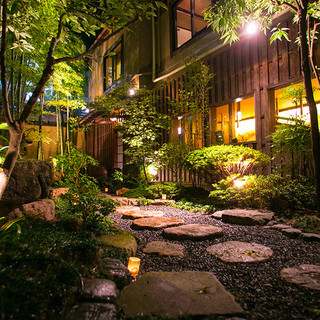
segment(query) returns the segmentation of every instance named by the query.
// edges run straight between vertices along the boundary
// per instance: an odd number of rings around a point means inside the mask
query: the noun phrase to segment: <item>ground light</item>
[[[246,184],[246,180],[242,179],[236,179],[238,180],[234,180],[234,185],[236,188],[240,188],[244,186]]]
[[[136,257],[130,257],[128,262],[128,266],[127,267],[132,277],[137,277],[139,272],[140,264],[140,259]]]

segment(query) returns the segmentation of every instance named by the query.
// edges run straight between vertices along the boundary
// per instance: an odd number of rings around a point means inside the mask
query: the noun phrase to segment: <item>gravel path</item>
[[[223,228],[225,233],[222,238],[197,242],[187,240],[170,242],[182,244],[186,247],[186,253],[184,258],[170,257],[159,257],[141,252],[147,243],[154,240],[167,241],[161,235],[162,231],[135,230],[131,229],[132,220],[122,219],[120,214],[114,214],[112,218],[120,228],[129,231],[140,239],[137,256],[141,258],[141,274],[151,271],[177,271],[188,270],[213,272],[222,284],[235,296],[236,300],[243,308],[247,312],[246,319],[265,319],[269,320],[292,319],[320,319],[320,292],[287,283],[280,278],[280,269],[297,266],[301,264],[315,264],[320,265],[320,247],[319,242],[307,242],[297,239],[289,239],[278,231],[257,226],[242,226],[226,224],[209,216],[169,207],[161,206],[149,206],[140,208],[146,210],[158,210],[164,212],[164,216],[183,219],[187,223],[194,223],[209,224]],[[214,244],[232,240],[254,242],[270,247],[274,252],[274,256],[269,262],[257,263],[239,263],[233,264],[223,262],[206,252],[206,248]]]

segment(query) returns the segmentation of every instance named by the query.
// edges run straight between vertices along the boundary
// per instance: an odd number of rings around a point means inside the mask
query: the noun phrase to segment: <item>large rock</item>
[[[231,209],[233,210],[225,210],[221,213],[223,222],[242,225],[263,225],[273,219],[274,213],[270,212],[262,212],[255,210],[235,209]]]
[[[281,277],[288,282],[292,283],[308,288],[316,290],[320,290],[320,265],[303,264],[295,268],[288,268],[281,270]]]
[[[44,200],[40,200],[21,205],[20,207],[16,209],[11,212],[6,216],[6,220],[13,220],[13,219],[27,215],[31,216],[37,219],[50,221],[55,219],[55,205],[53,201],[49,199],[42,199]]]
[[[234,298],[222,285],[212,273],[195,271],[182,271],[180,272],[149,272],[138,278],[137,281],[124,288],[119,297],[118,303],[124,312],[125,317],[128,318],[155,316],[159,318],[166,318],[175,319],[183,316],[220,315],[229,315],[242,313],[243,311],[239,304],[236,303]]]
[[[81,303],[81,304],[74,306],[65,319],[68,320],[119,320],[118,314],[118,310],[114,304],[106,303]]]
[[[143,250],[144,253],[151,253],[157,254],[160,256],[175,256],[180,257],[184,256],[184,252],[185,248],[181,245],[168,242],[158,241],[153,241],[149,243],[148,243],[146,247]]]
[[[123,218],[128,219],[137,219],[142,218],[159,217],[163,217],[163,212],[155,210],[139,210],[141,209],[134,211],[136,210],[127,211],[124,213],[123,214]]]
[[[117,298],[118,294],[117,288],[115,283],[113,281],[105,279],[84,279],[83,284],[83,289],[81,295],[81,299],[86,301],[86,302],[90,301],[99,302],[115,302]]]
[[[50,189],[50,198],[55,199],[59,199],[62,195],[66,194],[69,190],[69,188],[53,188],[55,189]]]
[[[153,217],[151,218],[143,218],[137,219],[133,221],[132,228],[139,229],[148,229],[155,230],[168,227],[170,226],[174,226],[182,224],[184,224],[184,221],[180,219],[173,218],[159,217]]]
[[[137,251],[137,241],[132,235],[125,233],[122,234],[109,234],[100,236],[98,239],[104,244],[125,250],[129,256],[135,256]]]
[[[250,243],[235,241],[229,241],[227,242],[221,243],[213,245],[207,248],[207,252],[215,256],[225,262],[229,262],[233,263],[238,262],[262,262],[267,261],[273,256],[273,251],[268,247],[258,244],[254,243]]]
[[[52,180],[52,165],[48,162],[37,160],[31,161],[24,161],[16,163],[10,178],[9,182],[1,200],[2,204],[10,205],[11,204],[18,205],[46,198],[49,196],[49,188],[51,184]]]
[[[108,279],[113,281],[116,285],[119,290],[131,283],[132,279],[132,278],[129,271],[125,265],[119,260],[117,259],[106,258],[101,261],[100,269],[100,273],[105,277]]]
[[[222,236],[223,232],[223,229],[211,225],[195,224],[189,224],[185,225],[181,225],[181,226],[164,229],[163,234],[164,237],[177,240],[191,239],[192,240],[201,240],[214,238]]]

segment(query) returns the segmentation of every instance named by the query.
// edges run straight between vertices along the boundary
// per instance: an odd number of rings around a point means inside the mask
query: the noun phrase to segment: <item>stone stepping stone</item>
[[[170,226],[174,226],[182,224],[184,224],[184,221],[180,219],[173,218],[159,217],[153,217],[149,218],[143,218],[137,219],[133,221],[132,228],[137,229],[144,229],[157,230],[163,228],[169,227]]]
[[[274,214],[273,212],[262,212],[255,210],[237,209],[233,209],[231,210],[226,210],[222,211],[221,216],[222,214],[222,221],[227,223],[243,225],[247,225],[251,226],[256,225],[264,225],[269,222],[273,218]]]
[[[116,209],[116,213],[124,214],[130,212],[136,212],[140,211],[140,208],[132,206],[121,206],[117,208]]]
[[[137,241],[132,235],[125,233],[121,234],[109,234],[98,237],[98,240],[103,244],[115,247],[121,249],[125,250],[128,254],[130,256],[135,256],[137,251]]]
[[[273,255],[273,251],[268,247],[258,244],[254,243],[250,243],[235,241],[230,241],[226,242],[213,245],[207,248],[207,252],[215,256],[221,260],[225,262],[233,262],[231,263],[240,262],[264,262],[269,260]]]
[[[136,211],[128,211],[124,213],[122,217],[125,219],[137,219],[142,218],[159,217],[163,217],[163,212],[155,210],[140,210],[140,209]]]
[[[307,241],[315,241],[320,242],[320,234],[310,233],[301,233],[300,237],[304,240]]]
[[[160,205],[175,204],[175,200],[170,200],[154,199],[156,200],[152,200],[149,204],[150,205]]]
[[[283,224],[275,224],[273,225],[269,228],[274,229],[275,229],[280,231],[284,229],[288,229],[292,228],[292,226]]]
[[[153,254],[151,253],[157,254],[160,256],[175,256],[180,257],[184,256],[184,253],[185,247],[181,245],[167,242],[158,241],[155,241],[148,243],[146,247],[143,250],[144,253],[148,253]]]
[[[164,237],[177,240],[183,240],[187,239],[196,240],[201,240],[214,238],[222,236],[224,230],[221,228],[210,225],[198,224],[188,224],[180,226],[164,229],[163,234]]]
[[[65,319],[68,320],[102,320],[106,319],[111,320],[115,320],[119,319],[118,315],[118,311],[115,305],[110,303],[82,303],[73,307]]]
[[[303,232],[299,229],[295,228],[290,227],[292,228],[281,229],[283,230],[281,230],[282,234],[283,234],[288,237],[294,239],[299,238],[299,237],[302,233]]]
[[[195,316],[208,315],[230,315],[243,313],[241,306],[235,302],[233,295],[226,290],[213,274],[209,272],[191,271],[182,271],[178,272],[149,272],[137,278],[137,281],[124,288],[118,300],[118,304],[122,309],[126,318],[146,317],[151,316],[158,318],[165,318],[176,319],[185,315]]]
[[[116,285],[119,290],[120,290],[127,285],[131,283],[132,278],[129,271],[125,265],[119,260],[117,259],[105,258],[101,260],[100,270],[99,270],[102,275],[106,278],[113,281]]]
[[[296,284],[303,287],[310,288],[308,289],[320,290],[320,265],[303,264],[299,266],[294,268],[286,268],[282,270],[280,274],[282,279],[286,280],[288,282]]]
[[[118,293],[116,285],[113,281],[105,279],[84,279],[83,284],[83,289],[81,295],[81,300],[83,300],[87,302],[89,301],[100,302],[107,302],[114,301],[118,298]]]

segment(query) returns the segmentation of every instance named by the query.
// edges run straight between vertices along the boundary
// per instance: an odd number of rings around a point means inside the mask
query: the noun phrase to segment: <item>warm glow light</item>
[[[162,200],[166,200],[166,194],[162,194]]]
[[[242,98],[238,98],[234,101],[236,102],[240,102],[244,99]]]
[[[241,111],[238,111],[237,114],[237,119],[239,122],[242,118],[242,116]]]
[[[182,133],[182,128],[180,127],[178,127],[178,135],[181,135]]]
[[[178,116],[178,120],[179,120],[183,119],[183,116]]]
[[[111,118],[109,119],[113,122],[117,121],[117,118]]]
[[[129,259],[128,266],[129,267],[127,267],[132,277],[136,277],[138,275],[139,271],[140,263],[140,259],[135,257],[130,257]]]
[[[251,22],[247,25],[246,30],[246,32],[249,34],[255,34],[257,32],[258,28],[257,24],[255,22]]]
[[[234,181],[234,186],[238,188],[240,188],[244,186],[246,182],[247,181],[243,180],[238,179]]]
[[[89,108],[85,108],[84,112],[85,110],[85,113],[89,113],[90,109],[89,111]]]
[[[158,170],[157,169],[154,165],[150,165],[147,167],[147,171],[149,174],[154,176],[157,175]]]
[[[129,95],[133,96],[135,94],[135,90],[134,89],[130,89],[129,91]]]
[[[108,188],[105,188],[105,193],[109,192],[108,191]]]

